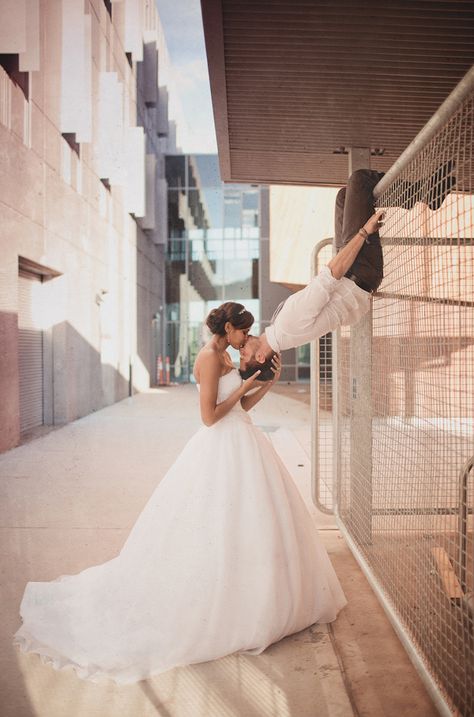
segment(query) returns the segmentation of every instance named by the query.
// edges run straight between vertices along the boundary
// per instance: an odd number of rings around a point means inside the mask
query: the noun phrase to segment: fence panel
[[[368,430],[356,447],[351,442],[358,414],[355,357],[349,327],[342,330],[338,339],[337,461],[332,465],[337,485],[337,517],[341,527],[404,636],[404,640],[425,671],[425,677],[443,697],[450,710],[464,716],[474,715],[474,555],[473,532],[474,479],[474,200],[473,151],[474,97],[471,93],[445,125],[378,198],[378,206],[387,209],[383,235],[385,278],[373,301],[371,370]]]
[[[333,334],[329,333],[311,342],[311,424],[313,440],[311,444],[312,448],[312,472],[311,476],[313,501],[319,510],[326,514],[333,514],[333,491],[334,487],[333,472],[333,454],[335,442],[335,426],[333,422],[333,413],[335,405],[335,398],[333,394],[333,367],[334,363],[333,342]],[[314,247],[312,259],[313,276],[317,274],[324,264],[327,264],[333,254],[332,239],[323,239]]]

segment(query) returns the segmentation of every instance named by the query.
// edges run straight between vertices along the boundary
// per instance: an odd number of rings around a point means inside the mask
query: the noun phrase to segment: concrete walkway
[[[217,661],[180,668],[135,685],[120,687],[110,682],[96,684],[80,681],[69,669],[59,673],[42,664],[38,656],[20,654],[11,645],[11,636],[19,625],[18,608],[27,580],[48,580],[114,558],[147,499],[184,444],[199,425],[197,394],[193,385],[154,390],[126,400],[38,438],[0,457],[2,611],[0,653],[0,717],[325,717],[430,717],[438,714],[370,588],[330,517],[319,514],[311,503],[309,487],[309,408],[301,393],[307,388],[298,386],[269,394],[253,412],[253,420],[264,428],[293,475],[313,515],[350,603],[332,626],[314,626],[271,646],[260,656],[233,655]]]

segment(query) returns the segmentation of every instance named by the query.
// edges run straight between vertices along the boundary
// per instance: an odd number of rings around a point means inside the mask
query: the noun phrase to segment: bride
[[[243,382],[226,349],[244,347],[254,317],[239,303],[228,302],[210,312],[206,322],[213,335],[197,356],[193,371],[200,391],[200,408],[204,426],[193,436],[154,492],[136,522],[119,555],[108,562],[50,582],[30,582],[26,587],[20,610],[23,623],[13,639],[23,651],[37,653],[56,669],[72,666],[80,677],[95,681],[105,676],[119,683],[135,682],[176,667],[215,659],[238,651],[257,655],[273,643],[316,622],[332,622],[346,601],[334,571],[296,486],[265,435],[253,425],[247,411],[263,397],[273,383],[257,384],[258,372]],[[273,363],[274,381],[281,371],[278,356]]]

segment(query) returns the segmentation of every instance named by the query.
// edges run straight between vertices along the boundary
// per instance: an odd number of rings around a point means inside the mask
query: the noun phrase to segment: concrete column
[[[20,437],[19,404],[18,330],[18,254],[9,244],[9,235],[0,241],[0,247],[2,251],[2,265],[0,269],[0,414],[0,452],[10,449],[18,444]]]
[[[269,187],[262,187],[260,193],[260,245],[259,278],[260,318],[260,331],[263,331],[270,322],[274,312],[280,303],[293,293],[279,284],[270,281],[270,253],[269,248],[270,234],[269,211]],[[282,352],[282,362],[283,366],[281,380],[286,381],[297,381],[296,356],[296,348]]]
[[[372,309],[357,324],[350,329],[350,399],[350,516],[352,532],[360,544],[371,543],[372,537],[372,371]],[[349,155],[349,175],[358,169],[370,168],[370,148],[351,148]]]
[[[366,169],[370,168],[370,149],[365,147],[350,147],[348,158],[349,164],[348,168],[349,172],[348,176],[350,177],[353,172],[359,169]]]

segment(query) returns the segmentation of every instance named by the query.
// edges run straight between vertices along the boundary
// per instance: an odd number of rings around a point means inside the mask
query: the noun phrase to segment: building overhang
[[[226,181],[337,186],[345,183],[348,172],[348,152],[350,148],[363,147],[371,150],[371,167],[385,172],[426,123],[471,66],[474,58],[474,4],[464,0],[441,0],[434,2],[422,0],[381,2],[377,0],[331,2],[326,0],[201,0],[212,96],[222,180]]]

